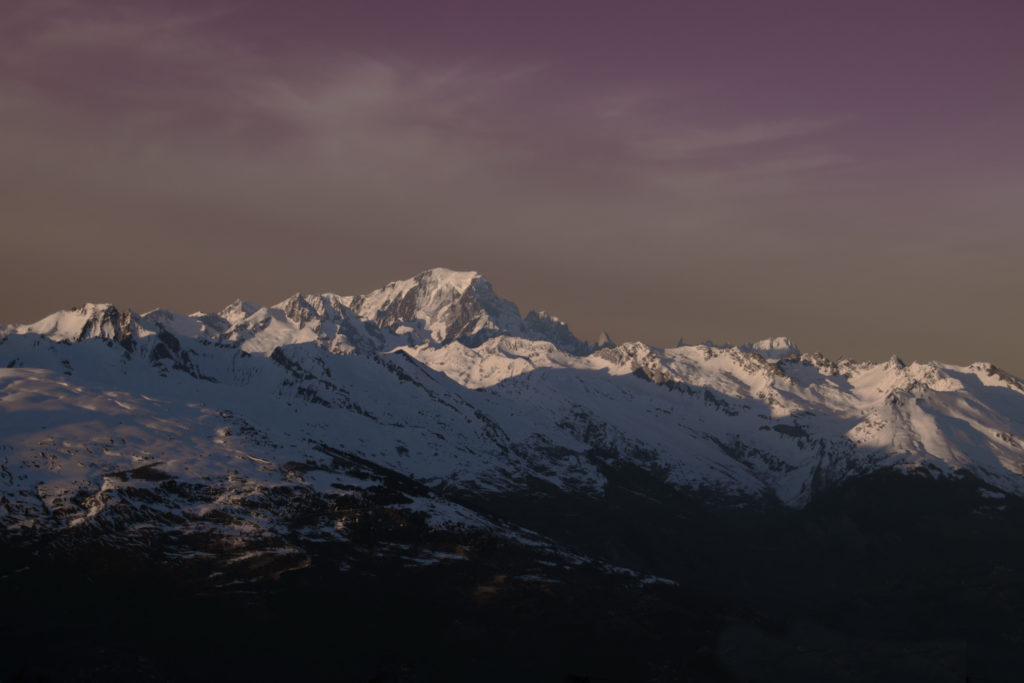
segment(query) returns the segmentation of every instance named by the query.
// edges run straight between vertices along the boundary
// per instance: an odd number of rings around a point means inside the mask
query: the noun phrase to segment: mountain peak
[[[775,360],[784,358],[793,354],[799,355],[800,352],[797,346],[788,337],[782,336],[777,337],[771,337],[749,344],[742,345],[740,349],[744,351],[756,353],[760,355],[766,359]]]
[[[487,281],[484,277],[476,271],[458,271],[442,267],[436,267],[425,270],[411,279],[424,285],[443,286],[449,286],[456,289],[464,290],[478,280]]]
[[[122,314],[115,306],[109,303],[86,303],[86,304],[54,313],[32,324],[19,326],[15,328],[18,333],[39,334],[57,341],[78,341],[90,338],[100,338],[121,340],[127,335],[132,319],[132,314],[128,312]]]
[[[574,353],[585,353],[589,347],[570,333],[567,325],[551,315],[531,311],[523,318],[515,303],[497,295],[489,281],[476,271],[459,271],[438,267],[424,271],[412,278],[393,282],[371,293],[346,299],[345,304],[359,317],[380,327],[412,335],[410,343],[444,344],[456,340],[467,346],[474,347],[495,336],[508,335],[551,342],[561,349]]]
[[[895,354],[893,354],[890,358],[885,364],[886,369],[893,370],[899,370],[904,369],[906,365],[902,358]]]
[[[422,272],[413,278],[393,282],[368,294],[353,297],[346,303],[360,318],[374,323],[380,328],[406,327],[426,333],[427,338],[436,343],[442,343],[479,334],[487,330],[498,330],[508,321],[520,319],[516,304],[496,296],[489,282],[474,271],[456,271],[445,268],[434,268]]]
[[[220,312],[219,316],[230,324],[234,324],[244,319],[259,310],[260,306],[238,298]]]
[[[286,318],[297,325],[301,326],[317,319],[323,319],[328,316],[330,308],[325,295],[304,295],[299,292],[271,307],[283,311]]]

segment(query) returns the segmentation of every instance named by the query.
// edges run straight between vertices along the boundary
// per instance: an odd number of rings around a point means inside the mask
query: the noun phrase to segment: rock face
[[[440,269],[433,269],[420,274],[413,279],[396,282],[369,294],[348,299],[346,303],[360,318],[370,321],[380,328],[393,329],[406,324],[426,334],[428,340],[440,345],[457,340],[471,341],[484,334],[501,330],[503,325],[520,326],[521,320],[515,304],[496,296],[489,282],[473,271],[463,273]]]
[[[119,312],[117,308],[107,303],[97,304],[89,303],[82,306],[53,314],[31,325],[17,327],[7,333],[14,331],[25,334],[37,334],[56,341],[75,342],[93,338],[110,339],[122,342],[132,337],[137,328],[138,317],[130,312]]]

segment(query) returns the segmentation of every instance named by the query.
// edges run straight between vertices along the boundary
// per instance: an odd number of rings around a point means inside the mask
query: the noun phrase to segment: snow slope
[[[435,269],[360,296],[297,295],[268,308],[238,300],[217,314],[180,315],[160,309],[139,316],[102,303],[56,313],[30,325],[6,327],[0,340],[0,526],[12,535],[111,527],[135,537],[174,529],[178,541],[214,535],[241,555],[252,538],[276,534],[285,553],[299,500],[352,511],[384,489],[402,491],[398,507],[426,516],[431,524],[499,528],[456,499],[529,490],[539,482],[582,497],[600,495],[608,467],[635,466],[678,488],[739,501],[768,496],[796,506],[843,479],[888,467],[946,477],[968,472],[993,491],[1024,495],[1024,384],[989,364],[833,362],[817,354],[803,354],[785,337],[741,347],[686,345],[664,350],[641,343],[586,345],[554,318],[532,312],[524,318],[478,274]],[[344,539],[347,516],[305,516],[303,535]],[[526,530],[505,528],[501,532],[525,539]]]

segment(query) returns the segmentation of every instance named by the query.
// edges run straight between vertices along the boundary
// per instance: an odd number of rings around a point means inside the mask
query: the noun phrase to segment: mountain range
[[[340,574],[388,572],[459,571],[490,552],[491,561],[518,568],[484,591],[571,581],[619,582],[636,590],[664,590],[703,573],[669,545],[684,532],[696,539],[727,517],[807,515],[854,489],[873,497],[887,486],[967,491],[969,515],[1013,515],[1024,492],[1024,383],[989,363],[861,362],[802,352],[781,336],[739,346],[704,344],[659,348],[641,342],[581,341],[561,320],[542,312],[521,313],[479,274],[435,268],[364,295],[296,294],[271,307],[238,300],[219,312],[183,315],[160,308],[143,314],[92,303],[0,330],[0,535],[12,558],[10,572],[53,558],[146,557],[147,566],[169,567],[210,589],[223,590],[313,571],[328,554]],[[742,676],[743,667],[719,652],[707,680]],[[636,549],[637,523],[657,538],[653,552]]]

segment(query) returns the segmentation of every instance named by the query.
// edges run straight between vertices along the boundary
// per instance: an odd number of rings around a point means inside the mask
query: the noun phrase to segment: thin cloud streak
[[[415,68],[362,59],[313,65],[282,66],[269,64],[243,48],[195,30],[236,10],[230,7],[166,16],[119,5],[115,14],[68,3],[42,3],[21,22],[35,27],[9,46],[8,53],[45,52],[45,57],[71,59],[96,47],[116,55],[116,64],[156,60],[177,76],[172,88],[132,93],[133,101],[111,121],[115,143],[125,130],[150,135],[148,146],[187,144],[193,131],[206,129],[211,137],[266,136],[268,145],[292,145],[292,157],[302,146],[316,157],[362,149],[369,155],[402,166],[406,161],[432,155],[461,169],[475,159],[477,166],[505,168],[509,164],[548,166],[591,162],[595,175],[606,175],[613,165],[635,174],[646,161],[656,163],[654,171],[662,172],[664,162],[683,161],[692,154],[795,138],[819,129],[823,124],[791,121],[760,123],[718,130],[705,127],[648,135],[651,117],[634,106],[635,121],[618,116],[613,127],[593,111],[604,93],[593,93],[569,109],[546,110],[543,102],[526,104],[529,77],[544,74],[536,65],[519,65],[502,73],[472,71],[465,67]],[[73,116],[87,118],[89,103],[61,101],[60,92],[46,93],[51,108],[85,107]],[[104,106],[107,95],[117,98],[123,85],[116,82],[91,94]],[[37,115],[50,118],[44,98],[39,98]],[[785,151],[765,154],[787,166]],[[632,183],[636,175],[616,179]]]

